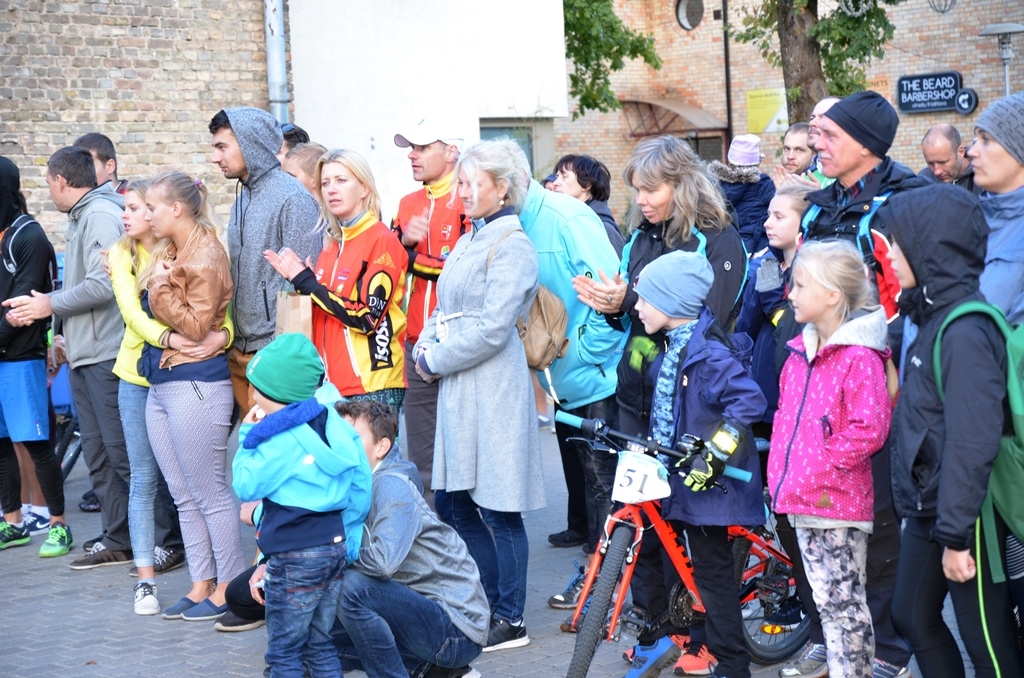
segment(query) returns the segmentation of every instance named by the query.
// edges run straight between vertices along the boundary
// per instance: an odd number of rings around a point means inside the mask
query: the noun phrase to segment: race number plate
[[[626,450],[620,451],[616,470],[615,483],[612,494],[613,501],[629,504],[634,504],[661,499],[671,494],[667,470],[656,458]]]

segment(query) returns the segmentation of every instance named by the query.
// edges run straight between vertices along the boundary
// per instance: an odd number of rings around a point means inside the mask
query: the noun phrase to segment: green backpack
[[[942,335],[951,322],[969,313],[979,313],[990,317],[1000,329],[1006,341],[1008,373],[1006,383],[1013,431],[1012,435],[1003,437],[998,455],[994,461],[989,480],[987,495],[983,504],[978,527],[986,531],[987,553],[994,582],[999,583],[1005,581],[1002,553],[1004,544],[997,543],[993,507],[997,508],[1009,529],[1019,539],[1024,542],[1024,501],[1020,498],[1024,487],[1024,326],[1013,327],[1000,309],[982,301],[969,301],[955,308],[943,322],[936,337],[933,354],[933,367],[940,398],[944,403],[945,395],[942,383],[940,353]]]

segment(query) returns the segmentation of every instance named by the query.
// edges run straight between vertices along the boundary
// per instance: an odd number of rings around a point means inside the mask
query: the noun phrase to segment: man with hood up
[[[252,388],[245,376],[246,367],[256,352],[274,339],[276,325],[276,293],[282,289],[282,280],[263,256],[266,250],[277,252],[287,246],[304,260],[308,257],[315,261],[322,247],[323,234],[317,229],[318,215],[317,203],[298,180],[281,171],[277,155],[283,142],[282,127],[267,111],[249,107],[221,109],[209,123],[214,152],[212,160],[228,179],[237,179],[236,199],[232,206],[227,236],[234,290],[232,302],[235,327],[235,341],[228,355],[235,399],[242,413],[248,412],[255,403]]]
[[[104,254],[122,233],[123,198],[106,185],[98,186],[93,158],[88,150],[71,146],[56,151],[48,161],[46,179],[53,202],[59,211],[69,215],[65,255],[65,277],[63,289],[49,294],[37,290],[2,302],[11,309],[7,319],[14,324],[25,324],[54,315],[62,319],[72,393],[78,410],[83,454],[90,471],[90,480],[102,507],[103,536],[99,539],[85,542],[88,554],[70,563],[71,568],[78,570],[129,563],[132,559],[128,522],[130,467],[118,405],[119,378],[112,371],[124,332],[124,324],[113,294],[111,282],[104,269]]]

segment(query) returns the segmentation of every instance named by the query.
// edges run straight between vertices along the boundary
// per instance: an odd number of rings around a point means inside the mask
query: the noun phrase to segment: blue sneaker
[[[883,661],[876,658],[873,664],[873,678],[908,678],[911,674],[908,666],[897,666]]]
[[[49,531],[50,527],[50,522],[49,518],[44,518],[32,512],[28,512],[23,515],[24,526],[30,535],[36,535],[43,534]]]
[[[674,664],[681,654],[680,648],[668,635],[658,640],[655,644],[647,646],[637,644],[630,669],[624,678],[657,678],[663,669]]]
[[[775,611],[764,620],[763,626],[776,626],[783,631],[791,631],[797,628],[801,623],[803,616],[803,606],[797,596],[792,596],[781,603]]]

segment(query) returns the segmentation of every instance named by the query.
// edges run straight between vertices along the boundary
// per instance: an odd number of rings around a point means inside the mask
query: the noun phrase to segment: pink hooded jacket
[[[885,361],[890,353],[886,348],[887,325],[884,309],[876,307],[855,314],[836,330],[827,343],[819,348],[817,330],[810,324],[787,345],[791,353],[784,366],[781,377],[779,407],[774,423],[768,466],[768,479],[774,510],[779,513],[806,515],[853,522],[872,521],[874,517],[871,456],[883,447],[889,431],[892,409],[886,385]]]

